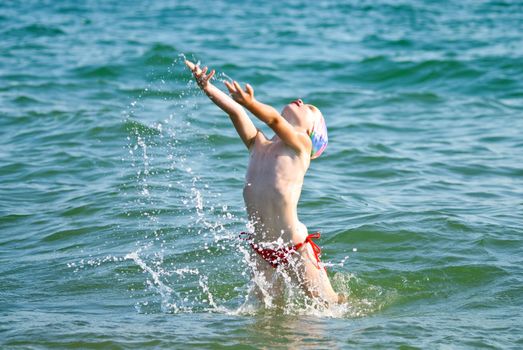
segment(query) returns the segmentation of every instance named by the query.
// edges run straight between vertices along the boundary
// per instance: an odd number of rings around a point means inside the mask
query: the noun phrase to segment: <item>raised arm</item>
[[[213,70],[207,75],[207,66],[202,70],[196,65],[186,59],[185,63],[191,70],[199,86],[210,99],[214,103],[226,113],[228,114],[238,134],[248,149],[252,146],[258,131],[241,105],[236,102],[230,97],[211,83],[210,81],[216,72]]]
[[[297,132],[293,126],[276,110],[270,106],[257,101],[254,97],[254,92],[252,87],[248,84],[246,84],[245,92],[235,80],[233,83],[225,82],[226,85],[234,100],[245,107],[259,119],[268,125],[280,138],[285,144],[293,149],[298,153],[306,151],[309,138],[304,134]]]

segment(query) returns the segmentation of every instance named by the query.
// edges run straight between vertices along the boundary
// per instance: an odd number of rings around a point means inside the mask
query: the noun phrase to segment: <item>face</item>
[[[282,116],[294,126],[304,128],[308,134],[311,132],[312,128],[315,118],[318,118],[321,114],[318,108],[312,105],[303,103],[302,99],[298,99],[285,106],[282,112]]]

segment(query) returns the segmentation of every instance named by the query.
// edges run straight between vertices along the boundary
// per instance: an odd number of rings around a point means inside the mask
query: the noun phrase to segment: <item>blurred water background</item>
[[[4,349],[82,348],[99,349],[247,348],[286,349],[399,348],[403,349],[522,348],[523,262],[523,3],[519,1],[423,1],[419,0],[337,1],[76,1],[3,1],[0,5],[0,347]],[[197,90],[182,62],[185,56],[217,69],[217,83],[228,77],[253,84],[258,99],[279,108],[298,96],[322,109],[330,131],[330,144],[324,156],[312,162],[300,201],[300,219],[311,229],[324,232],[320,244],[336,290],[349,294],[350,306],[341,314],[316,313],[297,308],[285,313],[242,309],[250,277],[235,236],[247,225],[241,192],[248,156],[227,117]]]

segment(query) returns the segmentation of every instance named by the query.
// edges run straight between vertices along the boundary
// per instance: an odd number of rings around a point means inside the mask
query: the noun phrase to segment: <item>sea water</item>
[[[282,1],[262,2],[73,2],[1,2],[0,13],[0,347],[8,349],[77,348],[124,349],[171,348],[522,348],[523,275],[522,267],[523,217],[523,4],[518,1]],[[185,56],[217,70],[216,86],[230,78],[253,85],[258,99],[279,109],[297,97],[322,109],[327,121],[330,143],[324,155],[310,164],[299,206],[299,217],[312,231],[321,230],[322,256],[335,289],[348,295],[349,303],[344,309],[327,310],[298,303],[282,309],[257,307],[246,302],[252,278],[245,243],[236,238],[248,225],[241,193],[248,155],[227,117],[199,91],[182,62]],[[255,121],[268,136],[272,131]]]

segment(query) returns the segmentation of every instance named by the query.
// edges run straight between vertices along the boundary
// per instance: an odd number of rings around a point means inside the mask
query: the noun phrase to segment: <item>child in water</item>
[[[236,81],[225,83],[231,97],[213,85],[210,81],[216,72],[212,70],[209,74],[207,67],[202,69],[190,61],[185,61],[186,65],[190,68],[199,86],[212,102],[228,114],[236,130],[249,152],[249,162],[243,194],[249,220],[255,233],[241,233],[253,250],[257,269],[264,281],[263,288],[258,288],[257,293],[261,297],[279,293],[277,273],[279,269],[284,269],[286,274],[301,286],[307,295],[329,304],[345,302],[345,298],[333,290],[325,269],[319,259],[320,248],[310,239],[319,238],[319,234],[309,234],[305,225],[298,220],[297,207],[305,175],[311,160],[320,156],[327,145],[327,131],[324,119],[319,109],[298,99],[286,105],[281,113],[270,106],[255,100],[253,88],[247,83],[243,90]],[[272,139],[268,139],[251,121],[244,108],[270,127],[276,133]]]

